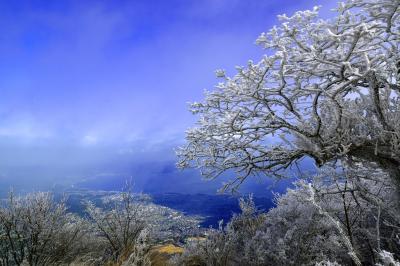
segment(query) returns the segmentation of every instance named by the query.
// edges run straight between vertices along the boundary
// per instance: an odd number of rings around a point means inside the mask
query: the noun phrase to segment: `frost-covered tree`
[[[54,265],[67,264],[73,261],[77,256],[81,255],[82,239],[85,234],[85,224],[80,218],[68,213],[64,202],[55,202],[51,194],[47,193],[36,193],[30,194],[24,197],[17,197],[11,192],[8,199],[0,209],[0,266],[17,265]]]
[[[147,215],[141,207],[141,205],[134,201],[133,195],[129,191],[127,192],[121,193],[121,200],[114,200],[113,202],[114,206],[109,211],[105,211],[91,203],[87,203],[87,211],[91,220],[92,220],[95,228],[95,233],[98,237],[98,241],[103,242],[104,244],[103,260],[110,261],[120,262],[128,258],[131,253],[141,252],[140,257],[142,261],[137,265],[147,265],[147,254],[150,248],[148,241],[148,232],[146,222]]]
[[[186,217],[181,213],[172,209],[154,204],[144,198],[132,193],[131,187],[128,183],[124,191],[109,197],[103,198],[103,208],[95,206],[93,203],[87,202],[87,213],[94,226],[93,234],[97,236],[96,241],[102,244],[103,249],[101,256],[101,262],[109,262],[128,263],[128,265],[150,265],[150,260],[149,253],[152,245],[166,241],[178,241],[196,232],[199,220],[192,217]]]
[[[207,92],[205,101],[191,104],[192,113],[200,115],[197,125],[187,132],[187,144],[178,150],[179,167],[198,167],[206,177],[212,178],[228,170],[236,170],[237,176],[224,188],[235,188],[252,174],[279,175],[303,158],[313,158],[319,166],[338,159],[355,167],[360,163],[367,164],[373,162],[389,173],[399,188],[400,185],[400,0],[348,0],[339,4],[334,19],[321,19],[318,6],[310,11],[300,11],[289,17],[285,15],[278,17],[283,23],[260,35],[256,42],[266,50],[265,55],[258,63],[250,61],[246,67],[237,67],[238,73],[232,77],[226,76],[223,70],[217,71],[217,76],[222,79],[214,91]]]

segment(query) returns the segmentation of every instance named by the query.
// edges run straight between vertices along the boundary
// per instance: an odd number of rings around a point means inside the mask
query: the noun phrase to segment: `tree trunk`
[[[383,149],[377,149],[371,146],[362,146],[351,151],[348,155],[354,159],[354,160],[369,163],[374,163],[385,172],[389,175],[396,190],[400,201],[400,158],[396,158],[396,157],[388,148],[388,151],[384,151]]]

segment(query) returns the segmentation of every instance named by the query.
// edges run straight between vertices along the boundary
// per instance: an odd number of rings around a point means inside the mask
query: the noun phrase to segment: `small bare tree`
[[[103,242],[105,247],[105,252],[103,252],[104,261],[112,261],[120,263],[130,263],[134,265],[149,265],[149,252],[152,245],[166,241],[178,241],[194,233],[198,228],[199,219],[192,217],[188,217],[179,212],[166,207],[153,204],[146,195],[132,193],[132,184],[128,181],[123,191],[110,196],[103,198],[103,204],[102,208],[95,206],[93,203],[87,202],[87,212],[95,228],[93,233],[98,237],[98,242]]]
[[[36,193],[30,194],[24,197],[17,197],[12,193],[10,193],[8,200],[0,209],[0,247],[1,265],[56,265],[71,262],[79,252],[79,244],[80,238],[85,234],[83,223],[79,218],[67,213],[64,201],[56,203],[50,193]]]
[[[133,253],[135,258],[138,256],[137,252],[140,252],[144,263],[139,265],[146,265],[146,256],[150,248],[147,237],[148,233],[146,219],[148,215],[143,207],[143,205],[135,201],[129,185],[126,190],[118,195],[119,198],[114,199],[112,203],[113,205],[110,210],[103,210],[90,203],[87,204],[87,210],[89,217],[93,220],[98,236],[102,237],[105,242],[108,249],[108,260],[118,261],[122,259],[126,259]]]

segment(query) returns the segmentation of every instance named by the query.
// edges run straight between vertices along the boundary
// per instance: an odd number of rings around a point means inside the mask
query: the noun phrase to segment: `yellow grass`
[[[157,246],[152,249],[153,251],[161,253],[172,254],[179,254],[183,253],[183,248],[176,246],[172,244],[167,244],[165,245]]]

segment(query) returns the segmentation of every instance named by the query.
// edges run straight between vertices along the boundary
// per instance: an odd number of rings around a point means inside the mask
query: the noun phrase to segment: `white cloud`
[[[53,132],[45,126],[40,124],[31,117],[22,115],[23,116],[12,117],[3,122],[0,126],[0,137],[8,137],[26,140],[41,139],[49,138],[53,136]]]
[[[97,144],[99,140],[97,136],[88,134],[89,135],[85,135],[82,139],[81,143],[86,146],[89,146]]]

